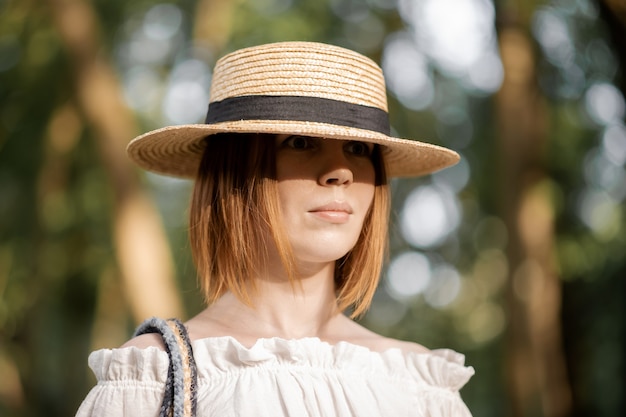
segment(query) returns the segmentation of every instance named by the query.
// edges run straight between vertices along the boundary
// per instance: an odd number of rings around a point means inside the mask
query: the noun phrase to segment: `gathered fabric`
[[[396,348],[377,353],[364,347],[345,342],[332,345],[315,338],[287,340],[278,338],[260,339],[249,349],[231,337],[216,337],[196,340],[193,347],[197,368],[197,416],[202,417],[319,417],[323,416],[352,417],[410,416],[429,417],[472,417],[458,392],[474,374],[473,368],[464,365],[464,355],[443,348],[426,353],[406,352]],[[77,417],[97,416],[102,417],[116,416],[153,417],[158,416],[164,393],[169,363],[167,353],[156,347],[144,349],[131,347],[120,349],[104,349],[93,352],[89,358],[89,364],[98,381],[78,410]]]

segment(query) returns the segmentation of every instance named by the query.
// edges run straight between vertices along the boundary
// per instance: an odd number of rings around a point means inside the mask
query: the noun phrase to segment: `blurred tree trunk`
[[[599,0],[600,6],[608,8],[610,10],[610,14],[618,21],[620,21],[622,25],[626,26],[626,3],[622,0]]]
[[[221,51],[230,39],[232,32],[232,26],[235,7],[235,1],[231,0],[198,0],[195,16],[194,25],[194,41],[207,46],[213,51]]]
[[[173,264],[166,237],[156,208],[141,187],[139,180],[125,153],[125,145],[137,132],[130,112],[123,102],[121,90],[113,68],[103,56],[98,30],[99,23],[90,3],[84,0],[47,0],[48,5],[60,37],[70,59],[75,83],[75,97],[79,110],[93,129],[102,160],[109,176],[115,195],[115,207],[113,232],[116,255],[126,296],[135,321],[140,321],[154,314],[166,317],[183,315],[182,305],[175,285]]]
[[[622,72],[626,65],[626,1],[622,0],[596,0],[600,11],[600,17],[607,26],[613,49],[617,54]],[[623,75],[615,81],[623,93],[626,97],[626,75]]]
[[[508,389],[511,401],[511,415],[515,417],[539,416],[552,417],[563,417],[571,414],[571,393],[562,346],[560,319],[561,299],[561,286],[554,257],[554,209],[551,197],[551,184],[543,169],[543,160],[547,145],[548,107],[537,86],[535,70],[536,64],[532,42],[527,24],[533,8],[527,4],[516,10],[508,1],[499,15],[499,40],[505,75],[502,87],[496,98],[498,124],[499,158],[499,193],[501,214],[508,228],[510,236],[508,250],[510,270],[507,292],[509,323],[506,348]]]

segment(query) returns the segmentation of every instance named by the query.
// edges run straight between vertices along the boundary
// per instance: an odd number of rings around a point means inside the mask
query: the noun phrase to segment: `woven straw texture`
[[[370,59],[350,50],[325,44],[306,42],[283,42],[242,49],[221,58],[215,66],[210,94],[212,103],[235,97],[262,95],[311,97],[329,99],[362,106],[373,107],[387,112],[386,90],[382,70]],[[168,175],[191,178],[195,177],[204,148],[204,138],[217,133],[250,133],[297,134],[333,139],[366,141],[382,145],[388,177],[407,177],[424,175],[454,164],[459,160],[459,155],[448,149],[422,142],[396,138],[370,130],[327,123],[285,120],[234,120],[210,124],[196,124],[165,127],[139,136],[129,143],[128,150],[129,157],[144,169]]]
[[[352,51],[321,44],[298,42],[284,44],[279,48],[273,44],[239,50],[227,56],[217,62],[210,94],[212,103],[230,97],[252,95],[275,95],[320,97],[380,108],[387,111],[387,104],[384,79],[381,69],[372,61],[365,57]]]

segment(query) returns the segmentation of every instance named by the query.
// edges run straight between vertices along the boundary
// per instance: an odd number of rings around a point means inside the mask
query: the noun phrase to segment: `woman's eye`
[[[354,155],[361,156],[371,156],[372,151],[374,146],[363,142],[355,141],[350,141],[346,146],[348,152]]]
[[[302,136],[291,136],[283,142],[284,145],[293,149],[299,150],[303,150],[308,149],[314,146],[313,139],[308,137]]]

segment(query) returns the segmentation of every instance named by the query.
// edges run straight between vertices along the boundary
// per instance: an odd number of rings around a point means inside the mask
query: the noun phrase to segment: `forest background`
[[[190,182],[139,172],[125,159],[125,144],[137,134],[166,125],[201,122],[206,110],[212,67],[219,56],[238,48],[272,41],[309,40],[342,45],[368,55],[383,65],[389,90],[391,121],[396,136],[428,140],[457,150],[464,158],[458,166],[426,178],[394,181],[390,255],[372,309],[362,320],[365,325],[386,335],[419,342],[431,348],[448,347],[461,351],[477,372],[461,394],[476,417],[626,416],[624,365],[626,249],[626,135],[625,118],[626,4],[623,0],[177,0],[0,0],[0,416],[72,416],[95,381],[86,363],[90,350],[123,344],[140,321],[152,315],[188,317],[203,308],[185,236]]]

